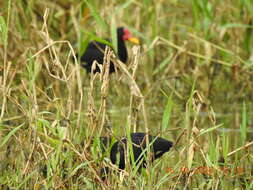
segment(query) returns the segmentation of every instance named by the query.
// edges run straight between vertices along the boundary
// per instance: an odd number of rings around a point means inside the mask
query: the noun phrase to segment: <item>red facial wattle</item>
[[[131,38],[131,34],[129,30],[128,29],[124,29],[124,34],[122,38],[124,39],[122,40],[127,40]]]

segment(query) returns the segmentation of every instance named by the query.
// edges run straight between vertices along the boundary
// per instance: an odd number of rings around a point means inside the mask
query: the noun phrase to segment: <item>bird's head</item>
[[[154,154],[155,159],[159,158],[160,157],[165,153],[169,151],[173,145],[173,143],[172,142],[167,140],[160,137],[157,137],[153,144],[154,151],[155,155]]]
[[[119,27],[117,30],[117,32],[118,36],[122,38],[122,40],[126,41],[126,40],[136,44],[139,44],[139,39],[134,37],[132,37],[131,33],[128,29],[123,27]]]

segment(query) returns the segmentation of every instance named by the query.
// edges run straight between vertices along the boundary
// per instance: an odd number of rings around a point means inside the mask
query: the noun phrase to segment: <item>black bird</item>
[[[84,53],[81,57],[81,62],[85,62],[82,65],[87,71],[89,74],[91,71],[92,65],[95,60],[100,64],[103,64],[104,55],[105,47],[106,49],[106,44],[100,43],[102,42],[93,41],[88,44],[88,45],[85,52]],[[128,58],[127,49],[125,45],[125,41],[127,40],[137,44],[139,43],[139,39],[131,37],[131,34],[129,30],[123,27],[119,27],[118,29],[117,27],[117,35],[118,57],[121,62],[126,63]],[[115,71],[115,69],[113,64],[111,61],[109,71],[111,73]],[[100,71],[98,67],[94,70],[95,73]]]
[[[146,137],[147,137],[146,133],[142,133],[138,132],[140,133],[131,133],[131,138],[134,157],[134,161],[136,162],[136,166],[139,162],[143,162],[139,166],[144,167],[146,166],[146,162],[145,158],[147,155],[146,153],[142,154],[145,150],[147,146],[146,141]],[[150,149],[152,157],[152,161],[160,157],[165,153],[169,151],[173,144],[172,142],[160,137],[156,137],[149,135],[149,143],[151,144]],[[118,164],[119,169],[125,169],[125,152],[127,149],[127,139],[125,136],[124,138],[119,141],[118,141],[112,146],[110,154],[110,158],[113,164]]]

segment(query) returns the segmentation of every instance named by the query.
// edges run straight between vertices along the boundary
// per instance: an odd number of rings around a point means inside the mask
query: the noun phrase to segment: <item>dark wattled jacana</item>
[[[107,45],[100,42],[94,41],[93,41],[88,44],[88,45],[85,52],[84,53],[81,57],[81,62],[85,64],[81,64],[87,71],[89,74],[91,71],[93,62],[96,60],[99,64],[103,64],[104,57],[104,53],[106,46]],[[128,57],[127,49],[125,43],[126,40],[137,44],[140,42],[137,38],[133,38],[129,30],[123,27],[119,27],[118,29],[117,27],[117,45],[118,49],[117,51],[119,60],[126,64]],[[109,71],[111,73],[115,71],[115,69],[113,64],[111,61]],[[95,73],[100,71],[98,67],[94,70]]]
[[[140,167],[146,167],[147,147],[147,143],[146,139],[147,135],[148,134],[139,132],[140,133],[131,133],[131,140],[134,159],[136,165],[140,164]],[[120,140],[115,142],[112,146],[110,153],[110,159],[112,163],[117,165],[119,169],[125,169],[125,164],[126,159],[125,159],[127,148],[128,141],[126,137],[125,137]],[[152,161],[153,161],[158,158],[159,158],[165,153],[169,151],[173,145],[173,143],[172,142],[160,137],[156,137],[154,136],[148,135],[149,139],[151,155]],[[100,175],[102,180],[106,180],[110,171],[108,167],[105,167],[100,170]],[[104,146],[105,147],[109,148],[109,144],[111,144],[112,140],[112,138],[108,137],[103,137],[99,139],[101,140],[100,141]],[[130,160],[130,156],[128,159]]]
[[[142,133],[138,132],[140,133],[131,133],[131,138],[132,146],[133,150],[134,160],[136,163],[136,165],[140,163],[141,168],[146,166],[146,162],[145,157],[147,156],[146,152],[144,154],[143,151],[148,151],[145,149],[147,148],[146,137],[147,137],[146,133]],[[168,152],[173,145],[173,143],[172,142],[160,137],[156,137],[149,135],[148,134],[149,139],[151,155],[152,157],[152,162],[156,159],[161,157],[164,153]],[[124,138],[119,141],[118,141],[112,146],[110,154],[110,158],[113,164],[118,164],[119,169],[125,169],[125,164],[126,158],[125,160],[125,155],[127,148],[127,139],[125,136]]]

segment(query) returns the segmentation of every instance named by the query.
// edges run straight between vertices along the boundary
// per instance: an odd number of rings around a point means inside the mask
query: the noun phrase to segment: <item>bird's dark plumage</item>
[[[137,161],[137,165],[140,161],[142,161],[141,166],[145,167],[146,163],[145,158],[146,154],[141,155],[143,151],[146,151],[146,133],[132,133],[131,136],[132,146],[133,148],[134,160]],[[152,160],[154,160],[160,157],[165,153],[168,152],[173,145],[173,143],[165,139],[160,137],[156,137],[149,135],[150,150],[152,154]],[[110,154],[110,158],[113,164],[118,164],[118,165],[120,169],[124,169],[125,167],[125,152],[127,149],[127,140],[128,139],[124,138],[121,140],[116,142],[112,147]]]
[[[104,57],[104,53],[106,46],[105,44],[95,41],[93,41],[88,44],[88,45],[85,52],[84,53],[81,57],[82,66],[90,73],[92,68],[92,65],[95,60],[100,64],[103,64]],[[130,34],[130,33],[126,28],[120,27],[118,28],[117,28],[118,56],[119,59],[124,63],[126,63],[128,58],[127,49],[125,45],[125,40],[134,41]],[[111,73],[115,71],[115,69],[113,64],[111,61],[109,71]],[[95,68],[94,72],[100,72],[99,68],[97,66],[96,69]],[[136,43],[138,43],[136,40],[135,38]]]

